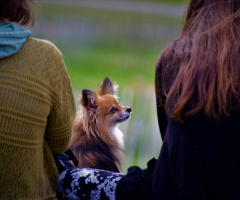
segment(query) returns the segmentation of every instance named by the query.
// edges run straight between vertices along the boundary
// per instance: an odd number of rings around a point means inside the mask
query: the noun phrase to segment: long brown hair
[[[240,0],[191,0],[189,4],[184,25],[182,31],[181,37],[169,45],[162,54],[161,60],[163,67],[161,79],[162,91],[166,97],[165,108],[169,116],[181,121],[182,115],[194,115],[203,110],[208,116],[216,118],[223,114],[228,116],[235,109],[240,107]],[[158,96],[159,88],[156,87]],[[155,69],[158,70],[159,66]]]
[[[34,23],[34,18],[33,11],[31,5],[31,4],[35,4],[34,0],[1,0],[0,3],[0,17],[7,18],[10,22],[14,22],[19,23],[22,25],[26,25],[29,24],[33,25]]]

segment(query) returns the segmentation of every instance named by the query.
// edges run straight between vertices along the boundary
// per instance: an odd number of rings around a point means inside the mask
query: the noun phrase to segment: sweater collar
[[[0,58],[8,57],[9,56],[14,54],[18,52],[19,48],[20,49],[27,39],[27,37],[31,35],[31,31],[29,30],[25,30],[21,27],[17,25],[9,23],[0,23]]]

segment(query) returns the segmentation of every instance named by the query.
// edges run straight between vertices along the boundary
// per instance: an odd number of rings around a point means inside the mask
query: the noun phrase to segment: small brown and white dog
[[[73,135],[71,141],[70,148],[76,156],[79,163],[78,163],[77,167],[82,168],[95,168],[118,172],[120,171],[121,165],[124,161],[124,157],[121,151],[124,146],[123,133],[118,128],[118,124],[130,118],[132,108],[120,105],[115,94],[118,86],[112,84],[112,82],[106,77],[101,85],[96,92],[87,89],[83,89],[80,101],[82,108],[75,122],[74,126]]]

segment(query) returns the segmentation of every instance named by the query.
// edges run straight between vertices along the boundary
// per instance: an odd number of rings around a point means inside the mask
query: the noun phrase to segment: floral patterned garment
[[[102,170],[97,169],[75,168],[76,169],[66,170],[60,174],[58,182],[57,195],[58,199],[78,200],[88,199],[89,200],[116,200],[116,187],[121,178],[125,175],[124,174],[118,173]]]

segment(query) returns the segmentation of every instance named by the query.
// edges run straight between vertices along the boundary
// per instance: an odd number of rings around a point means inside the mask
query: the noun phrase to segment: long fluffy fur
[[[84,168],[95,168],[108,170],[118,172],[120,171],[121,165],[124,161],[124,157],[121,151],[123,147],[121,136],[121,133],[117,127],[117,123],[113,125],[111,121],[113,117],[120,117],[124,119],[118,121],[120,122],[124,121],[130,117],[131,109],[127,107],[122,106],[118,104],[115,94],[117,87],[118,86],[114,86],[108,78],[105,78],[99,89],[95,92],[86,89],[82,91],[82,97],[80,100],[82,107],[78,117],[75,122],[74,125],[73,135],[71,140],[70,149],[73,151],[79,162],[77,167]],[[123,113],[109,113],[108,105],[112,105],[115,102],[117,110],[121,111]],[[117,134],[120,134],[120,139],[118,138]]]

